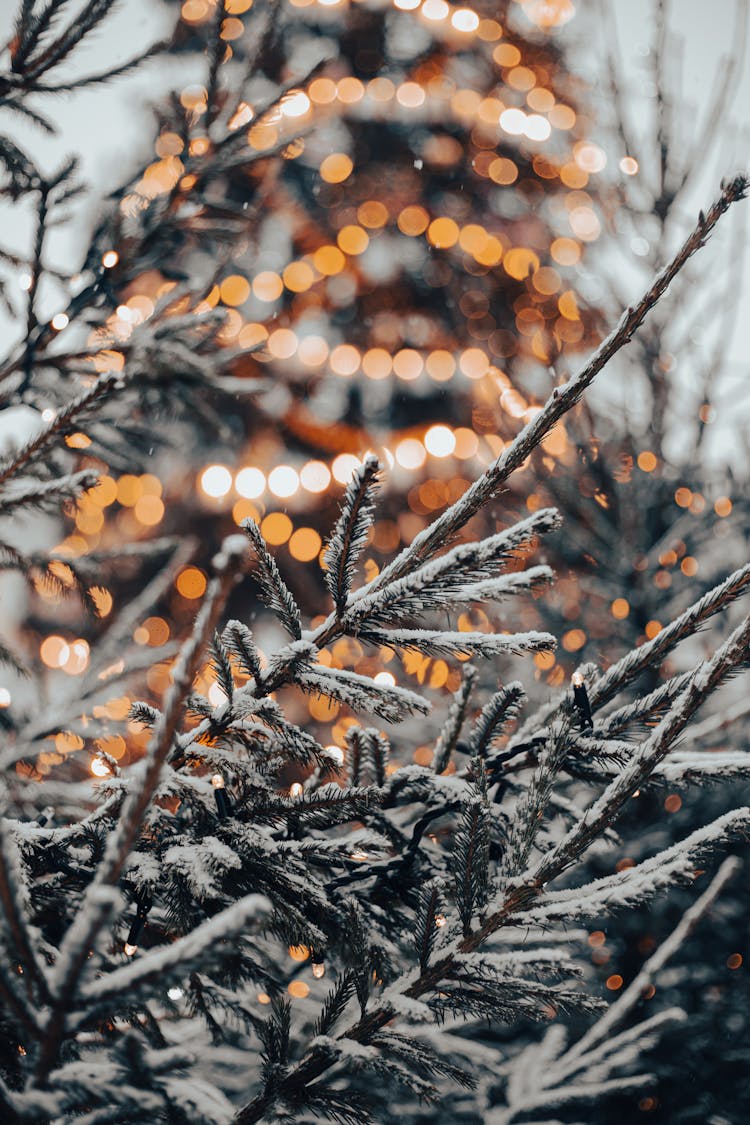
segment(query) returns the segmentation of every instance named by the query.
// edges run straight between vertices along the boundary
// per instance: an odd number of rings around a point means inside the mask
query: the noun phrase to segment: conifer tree
[[[13,139],[1,145],[9,195],[35,198],[37,222],[24,311],[25,338],[2,365],[3,408],[37,411],[34,432],[7,452],[0,471],[4,569],[24,572],[64,626],[64,589],[75,586],[95,613],[86,639],[46,636],[42,662],[73,673],[63,687],[37,666],[3,711],[4,814],[0,822],[0,1016],[3,1025],[0,1100],[8,1121],[220,1122],[417,1119],[431,1101],[454,1119],[511,1121],[566,1112],[647,1086],[651,1044],[685,1014],[663,1006],[634,1021],[641,995],[718,897],[737,867],[731,858],[700,882],[681,921],[617,1001],[604,1009],[586,987],[582,933],[569,927],[662,897],[747,829],[750,811],[738,805],[635,865],[591,881],[585,873],[589,849],[610,847],[623,812],[646,784],[659,776],[714,778],[743,765],[745,755],[687,754],[678,742],[722,685],[746,664],[750,624],[741,618],[700,665],[652,690],[649,678],[708,621],[730,612],[750,582],[748,566],[729,574],[652,638],[602,671],[584,665],[566,690],[540,706],[527,702],[521,680],[486,688],[474,665],[529,672],[527,657],[555,647],[551,633],[516,626],[522,611],[485,616],[483,629],[466,628],[474,609],[541,592],[554,576],[532,551],[560,525],[557,511],[542,507],[515,521],[498,515],[504,489],[635,333],[728,209],[747,193],[745,177],[730,179],[674,255],[575,375],[560,383],[482,473],[380,567],[362,566],[388,468],[369,452],[354,465],[328,540],[311,614],[252,513],[214,551],[206,590],[180,644],[154,650],[136,643],[164,620],[156,612],[193,557],[189,523],[172,539],[122,541],[138,521],[148,528],[161,500],[147,473],[162,414],[179,405],[185,421],[232,438],[234,394],[244,392],[264,408],[256,374],[212,301],[214,277],[179,272],[179,247],[210,248],[213,265],[243,229],[251,239],[277,182],[262,129],[279,129],[272,145],[297,160],[294,132],[283,134],[285,98],[298,108],[309,75],[256,109],[252,130],[233,131],[219,70],[233,26],[232,0],[215,13],[206,85],[188,110],[215,126],[205,145],[186,132],[179,155],[167,149],[102,219],[67,311],[42,320],[39,301],[47,230],[73,191],[73,167],[44,176]],[[3,107],[45,127],[34,98],[64,84],[54,71],[101,24],[112,3],[90,0],[71,22],[69,5],[23,2],[2,87]],[[426,720],[432,699],[385,676],[338,666],[329,654],[341,639],[395,660],[408,653],[463,665],[453,704]],[[115,494],[135,516],[85,554],[74,541],[51,553],[24,548],[21,520],[37,509],[78,505],[101,533],[113,478],[102,466],[123,468]],[[350,710],[345,749],[323,745],[300,715],[299,699],[323,696]],[[212,186],[236,168],[254,184],[252,226]],[[279,27],[272,9],[254,66],[278,83]],[[114,733],[122,696],[145,670],[150,698],[132,704],[124,733]],[[150,256],[161,277],[151,296],[127,289]],[[276,626],[261,637],[245,591],[251,584]],[[81,321],[102,334],[67,346],[64,333]],[[510,1028],[506,1044],[481,1037],[485,1022]],[[24,656],[14,636],[3,649],[21,671]],[[430,762],[413,764],[414,749],[428,738]],[[552,1023],[545,1036],[529,1026],[534,1019]],[[492,504],[500,527],[481,521]],[[117,75],[76,77],[77,86]]]

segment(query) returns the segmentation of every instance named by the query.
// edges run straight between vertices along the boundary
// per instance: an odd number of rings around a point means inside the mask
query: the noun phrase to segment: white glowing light
[[[477,14],[470,9],[465,8],[455,9],[451,17],[451,23],[454,28],[459,31],[468,33],[476,30],[479,25],[479,18]]]
[[[137,951],[138,947],[137,945],[126,942],[124,945],[124,952],[127,956],[132,957]]]
[[[206,696],[213,707],[217,707],[221,705],[225,702],[226,696],[218,683],[212,683]]]
[[[297,490],[299,486],[299,476],[295,469],[287,465],[281,465],[272,470],[268,477],[268,486],[271,492],[276,496],[280,498],[284,498],[291,497]]]
[[[308,492],[319,493],[323,492],[328,488],[331,478],[331,473],[327,466],[321,461],[309,461],[302,469],[300,475],[301,484]]]
[[[526,115],[519,108],[508,108],[501,114],[499,123],[504,131],[512,135],[520,135],[524,133],[526,128]]]
[[[360,463],[359,459],[353,455],[349,454],[341,454],[335,458],[332,467],[332,476],[340,483],[345,484],[349,482],[354,471],[359,467]]]
[[[303,785],[299,782],[294,782],[290,787],[289,793],[290,797],[295,799],[300,797],[303,792]]]
[[[109,766],[103,759],[97,757],[91,761],[90,768],[92,774],[97,777],[108,777],[111,773]]]
[[[427,450],[431,455],[439,458],[449,456],[454,452],[456,445],[456,441],[454,433],[446,426],[440,424],[431,426],[426,433],[424,439],[424,444]]]
[[[231,473],[227,467],[219,464],[214,464],[204,469],[200,477],[200,487],[207,496],[214,498],[224,497],[231,490],[233,481]]]
[[[307,113],[311,106],[310,98],[302,91],[297,91],[282,100],[280,108],[283,115],[287,117],[300,117]]]
[[[333,762],[339,766],[343,765],[344,757],[343,751],[339,746],[332,744],[325,747],[325,751],[327,755]]]
[[[390,672],[378,672],[374,677],[374,683],[385,686],[395,686],[395,678]]]
[[[422,7],[422,15],[427,19],[433,21],[441,21],[447,18],[451,10],[445,0],[426,0]]]
[[[262,471],[255,467],[246,467],[239,471],[235,478],[235,489],[240,496],[249,499],[254,499],[260,497],[264,491],[266,486],[266,478]]]
[[[69,324],[69,317],[63,312],[59,312],[53,317],[51,323],[52,327],[57,331],[61,331]]]
[[[395,452],[395,459],[400,466],[406,469],[414,470],[419,468],[425,463],[426,457],[425,449],[421,442],[413,438],[407,438],[398,443]]]
[[[174,987],[168,988],[167,994],[170,999],[174,1001],[178,1000],[184,996],[183,990],[179,987]]]
[[[525,128],[525,135],[530,139],[536,141],[545,141],[551,136],[551,127],[549,121],[544,117],[538,114],[533,114],[526,117]]]

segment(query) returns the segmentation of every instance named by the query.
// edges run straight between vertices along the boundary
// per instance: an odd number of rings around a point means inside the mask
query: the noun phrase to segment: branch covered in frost
[[[416,562],[425,562],[451,541],[462,527],[497,494],[502,483],[521,466],[550,430],[581,398],[584,392],[615,354],[627,343],[691,256],[704,245],[713,228],[733,203],[744,198],[750,185],[748,178],[738,175],[724,187],[720,196],[707,213],[701,212],[698,223],[670,262],[657,276],[638,302],[624,312],[618,324],[579,373],[566,383],[556,387],[542,408],[489,468],[462,496],[411,542],[375,579],[375,589],[386,586],[412,570]]]

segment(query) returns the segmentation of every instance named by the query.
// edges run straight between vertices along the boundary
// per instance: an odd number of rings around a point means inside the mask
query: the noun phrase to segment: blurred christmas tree
[[[26,361],[34,375],[24,401],[45,404],[59,392],[59,374],[86,370],[87,351],[98,371],[150,367],[128,427],[117,427],[123,450],[83,429],[68,437],[93,467],[111,470],[75,513],[76,526],[59,547],[68,559],[189,529],[199,548],[158,608],[137,630],[136,642],[157,647],[181,633],[205,587],[208,561],[221,536],[242,518],[255,517],[281,558],[300,603],[313,610],[324,528],[332,521],[339,489],[369,448],[390,464],[389,497],[371,535],[367,564],[371,572],[464,489],[533,413],[552,385],[551,362],[594,341],[596,316],[575,298],[575,266],[600,227],[586,188],[603,156],[585,137],[590,121],[578,105],[581,84],[569,73],[552,34],[573,15],[570,3],[504,5],[489,17],[432,0],[424,6],[308,5],[252,10],[240,0],[221,6],[190,0],[181,7],[172,50],[180,56],[206,55],[203,82],[189,84],[157,111],[156,158],[125,183],[96,229],[70,305],[43,326]],[[458,677],[443,660],[411,658],[406,672],[435,688],[457,689]],[[171,449],[163,461],[152,455],[155,416],[204,424],[200,444],[180,438],[173,425],[158,424]],[[384,666],[355,643],[343,642],[331,660],[373,674]],[[130,457],[140,424],[145,473],[133,475]],[[172,331],[179,313],[183,335],[162,355],[159,334]],[[312,702],[313,720],[332,723],[339,707]],[[223,408],[232,391],[251,391],[251,405]],[[221,371],[200,358],[218,343]],[[53,623],[41,606],[39,644]],[[461,627],[488,627],[481,611]],[[327,738],[343,745],[345,725],[332,729]],[[48,663],[59,668],[60,653],[47,644]],[[164,678],[152,672],[150,685],[158,698]],[[90,323],[92,291],[101,313]],[[559,449],[559,432],[544,444]]]
[[[560,635],[563,653],[538,657],[542,679],[553,685],[563,682],[578,659],[602,666],[661,634],[665,621],[711,588],[726,565],[741,565],[747,556],[747,447],[741,416],[746,406],[731,355],[745,261],[745,217],[739,213],[735,227],[712,245],[700,271],[688,267],[631,346],[613,361],[618,376],[565,421],[569,446],[558,459],[538,456],[530,477],[535,503],[553,504],[565,513],[565,531],[548,541],[549,559],[559,575],[554,592],[537,605],[537,622]],[[595,136],[622,176],[601,175],[596,201],[604,229],[581,286],[604,308],[623,307],[641,277],[651,276],[667,248],[684,236],[699,183],[712,161],[729,167],[740,155],[733,131],[738,73],[746,41],[747,7],[736,5],[729,54],[717,64],[710,103],[693,107],[679,71],[685,47],[668,5],[654,4],[650,47],[635,75],[616,38],[616,12],[605,6],[590,25],[601,41],[599,80],[606,91]],[[748,997],[739,969],[746,954],[748,899],[745,885],[723,909],[721,926],[690,941],[683,969],[674,971],[668,998],[690,1011],[691,1035],[666,1035],[654,1063],[661,1082],[637,1107],[625,1100],[601,1106],[591,1120],[607,1120],[614,1113],[636,1121],[651,1113],[677,1121],[732,1120],[744,1098]],[[695,790],[676,774],[643,791],[625,820],[640,846],[590,864],[593,877],[636,861],[655,847],[667,847],[710,814],[721,815],[743,790],[739,775],[734,786]],[[603,928],[592,935],[592,959],[609,987],[626,985],[642,960],[674,924],[679,894],[669,907],[661,903],[646,917],[633,913],[611,937]],[[724,752],[731,720],[733,748],[746,746],[748,705],[740,685],[729,685],[724,696],[726,720],[706,721],[695,733],[689,749]],[[657,692],[671,676],[688,674],[706,651],[697,640],[670,663],[650,673],[650,686]],[[720,288],[707,302],[700,283],[710,273]],[[517,503],[528,497],[528,484],[517,477]],[[709,1086],[701,1078],[706,1073],[718,1076]],[[718,1006],[724,1031],[716,1035]]]

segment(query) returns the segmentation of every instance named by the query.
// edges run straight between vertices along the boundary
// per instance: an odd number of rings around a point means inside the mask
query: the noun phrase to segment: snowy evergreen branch
[[[610,784],[601,796],[551,853],[541,859],[534,872],[534,877],[546,882],[551,871],[557,873],[581,853],[600,832],[611,824],[627,799],[640,787],[669,752],[675,740],[707,697],[739,665],[747,660],[747,652],[750,641],[750,617],[747,617],[734,631],[709,661],[705,663],[691,679],[690,684],[677,698],[649,738],[644,741],[625,768]]]
[[[464,666],[461,686],[455,694],[449,710],[447,718],[441,730],[436,743],[432,763],[435,773],[441,774],[447,768],[457,744],[466,715],[471,695],[477,676],[477,670],[471,664]]]
[[[424,562],[436,554],[487,503],[496,495],[503,482],[520,467],[549,431],[580,399],[587,388],[617,352],[625,346],[692,255],[701,248],[724,213],[736,202],[745,197],[750,183],[745,176],[737,176],[724,186],[721,194],[706,214],[701,212],[698,223],[668,265],[664,267],[638,302],[624,312],[618,324],[579,373],[565,384],[556,387],[544,405],[513,442],[455,503],[422,532],[383,570],[375,581],[375,589],[388,585],[413,569],[416,562]]]
[[[339,617],[343,614],[350,594],[356,561],[365,544],[372,522],[375,509],[375,496],[381,466],[374,455],[368,455],[356,470],[346,489],[339,518],[326,549],[325,561],[326,565],[325,580]]]

